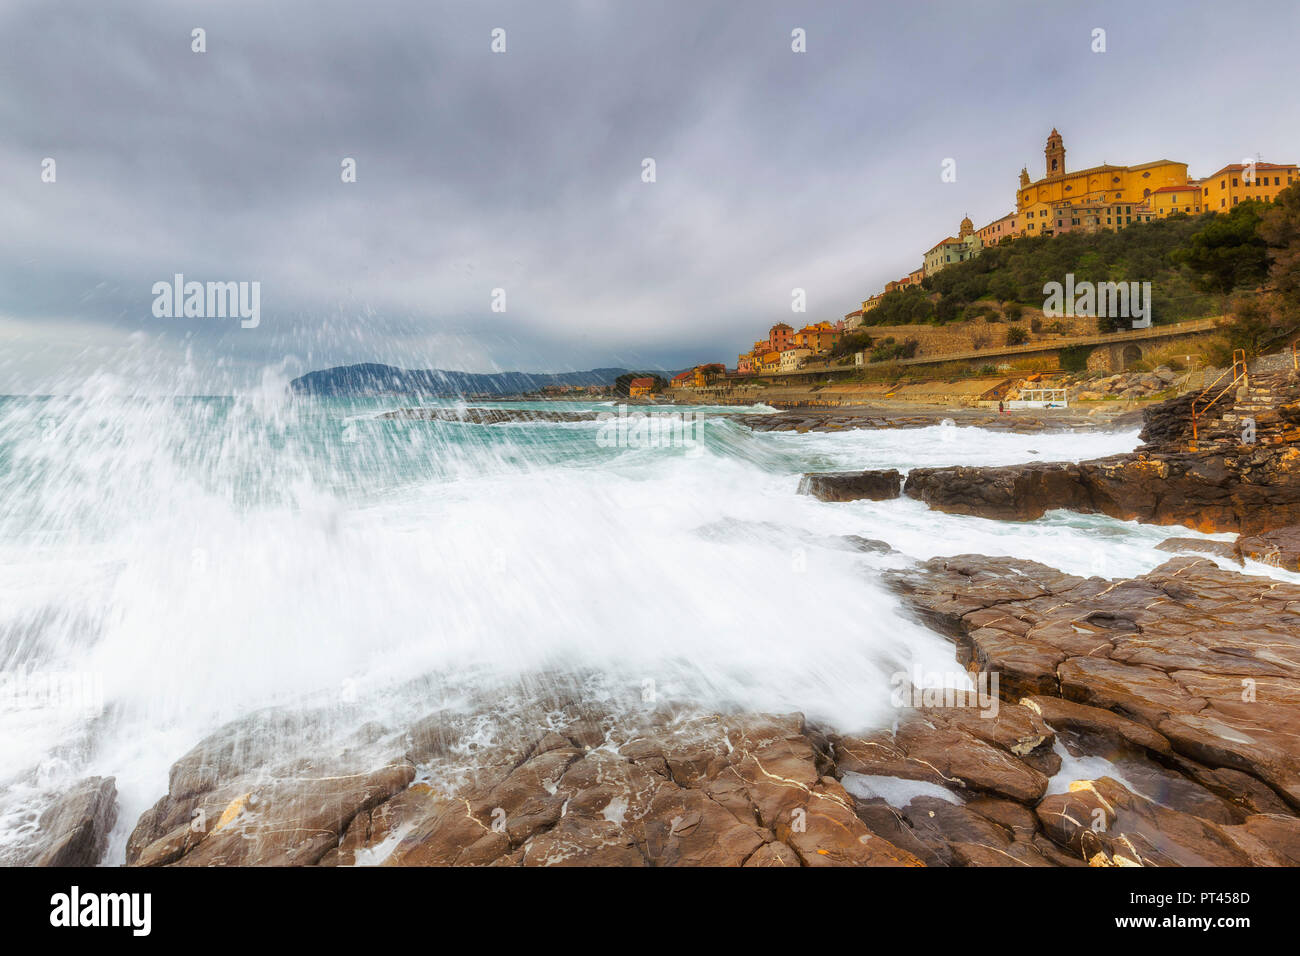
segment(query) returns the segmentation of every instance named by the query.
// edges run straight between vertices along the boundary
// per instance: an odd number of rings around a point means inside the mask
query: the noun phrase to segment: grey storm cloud
[[[268,366],[296,371],[353,361],[383,361],[413,367],[555,370],[607,365],[672,368],[727,359],[789,313],[791,289],[807,289],[810,320],[837,318],[916,262],[968,212],[978,225],[1009,211],[1020,166],[1041,164],[1042,140],[1054,125],[1064,133],[1072,165],[1178,158],[1200,175],[1247,155],[1296,160],[1297,99],[1242,96],[1263,62],[1285,67],[1300,18],[1293,3],[1234,4],[1234,19],[1272,25],[1233,36],[1205,28],[1221,5],[1193,3],[1059,5],[1035,3],[519,2],[130,2],[18,0],[0,9],[0,392],[114,361],[161,376],[172,366],[224,368],[232,382],[253,382]],[[253,330],[227,320],[155,318],[150,287],[178,273],[194,280],[260,281],[263,321]],[[1108,53],[1089,51],[1092,28],[1108,30]],[[791,52],[792,29],[807,31],[807,53]],[[357,182],[340,181],[343,158],[356,159]],[[57,161],[57,182],[40,181],[43,158]],[[641,182],[642,158],[655,159],[657,182]],[[492,29],[506,30],[506,53],[490,51]],[[957,182],[941,182],[940,163],[956,159]],[[206,53],[191,51],[193,29],[206,31]],[[506,290],[506,312],[489,309],[495,288]]]

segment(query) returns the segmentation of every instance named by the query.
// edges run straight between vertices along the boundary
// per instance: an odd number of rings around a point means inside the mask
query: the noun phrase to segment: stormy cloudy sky
[[[179,382],[235,387],[355,360],[471,370],[566,370],[615,365],[671,369],[734,356],[775,321],[790,319],[791,288],[807,289],[808,320],[835,319],[905,271],[968,212],[978,226],[1010,210],[1020,166],[1041,176],[1043,140],[1054,125],[1065,135],[1069,167],[1177,159],[1201,176],[1248,155],[1281,162],[1300,158],[1300,105],[1294,53],[1300,10],[1296,2],[880,3],[562,0],[378,0],[372,3],[280,0],[3,0],[0,4],[0,393],[60,388],[101,368],[140,385]],[[260,281],[263,318],[255,330],[230,319],[154,318],[152,284],[180,272],[188,279]],[[356,158],[357,183],[340,182],[343,158]],[[792,29],[807,31],[807,53],[791,52]],[[506,30],[506,53],[491,52],[491,30]],[[957,182],[941,182],[941,162],[956,159]],[[491,311],[492,289],[506,289],[506,312]],[[206,53],[191,51],[193,28],[206,30]],[[643,158],[655,159],[657,182],[642,183]],[[1106,53],[1091,52],[1095,27],[1106,29]],[[41,182],[45,158],[56,160],[56,182]]]

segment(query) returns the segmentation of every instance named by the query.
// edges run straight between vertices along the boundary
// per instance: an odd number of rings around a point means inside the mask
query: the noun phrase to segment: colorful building
[[[632,379],[629,383],[629,396],[634,398],[637,397],[645,397],[650,395],[654,386],[654,382],[653,378],[643,378]]]
[[[1152,218],[1164,218],[1177,213],[1192,215],[1200,214],[1203,210],[1201,182],[1196,180],[1189,180],[1186,184],[1179,186],[1168,186],[1154,190],[1148,199],[1149,212]]]
[[[1054,204],[1051,209],[1051,215],[1039,234],[1052,235],[1074,231],[1095,232],[1101,230],[1114,230],[1142,222],[1150,222],[1155,216],[1151,205],[1144,203],[1137,204],[1120,202],[1090,201],[1076,204]]]
[[[1016,200],[1016,213],[1020,220],[1018,234],[1030,236],[1057,233],[1056,219],[1075,217],[1061,215],[1060,207],[1099,203],[1127,207],[1124,217],[1133,216],[1132,207],[1144,205],[1156,190],[1171,186],[1183,187],[1188,183],[1187,164],[1162,159],[1134,166],[1104,164],[1072,172],[1066,172],[1064,138],[1053,128],[1045,148],[1045,178],[1031,182],[1027,169],[1022,169]]]
[[[804,347],[795,347],[780,352],[780,370],[783,372],[795,371],[800,367],[804,359],[813,354],[811,349]]]
[[[692,385],[694,377],[693,371],[686,371],[674,376],[671,380],[671,386],[675,388],[687,387]]]
[[[847,314],[838,325],[840,333],[858,328],[886,294],[921,284],[923,279],[954,263],[976,258],[984,248],[1026,236],[1051,236],[1076,231],[1113,230],[1178,214],[1197,215],[1210,211],[1225,212],[1247,199],[1270,202],[1284,189],[1300,181],[1300,166],[1249,161],[1229,165],[1202,180],[1188,178],[1187,163],[1162,159],[1131,166],[1105,163],[1075,171],[1068,171],[1063,136],[1053,128],[1044,147],[1044,177],[1032,182],[1027,167],[1021,169],[1014,210],[976,231],[968,217],[962,220],[957,237],[947,237],[925,252],[921,268],[884,285],[884,291],[862,301],[860,309]],[[810,348],[815,353],[830,351],[836,340],[826,340],[816,331],[827,322],[801,330],[789,338],[777,335],[778,329],[789,332],[790,326],[774,326],[767,343],[755,343],[755,357],[763,347],[782,353],[792,346]]]
[[[975,231],[976,235],[984,247],[997,245],[1004,241],[1013,240],[1017,234],[1017,228],[1018,216],[1016,212],[1012,212]]]
[[[966,261],[978,255],[982,248],[981,242],[975,231],[970,218],[966,217],[960,223],[958,236],[946,238],[925,253],[922,275],[931,275],[956,262]]]
[[[828,322],[823,321],[816,324],[806,326],[794,335],[792,345],[796,348],[804,348],[815,354],[822,354],[830,351],[839,340],[842,333]]]
[[[711,378],[718,376],[725,375],[725,366],[720,363],[711,363],[695,367],[692,371],[692,380],[695,387],[702,388],[706,386]]]
[[[1243,164],[1230,164],[1201,181],[1201,204],[1206,211],[1227,212],[1234,206],[1245,200],[1273,201],[1279,192],[1300,179],[1296,164],[1272,164],[1259,162],[1250,167]]]
[[[794,331],[790,325],[783,323],[779,323],[771,327],[768,340],[770,349],[778,352],[789,348],[793,345]]]
[[[738,356],[737,368],[737,372],[741,374],[748,374],[753,372],[755,368],[754,354],[751,352],[747,353],[743,353]]]

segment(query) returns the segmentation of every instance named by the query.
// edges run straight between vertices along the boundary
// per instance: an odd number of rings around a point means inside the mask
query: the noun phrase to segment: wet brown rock
[[[1100,658],[1077,657],[1063,662],[1058,669],[1062,693],[1068,699],[1102,709],[1110,709],[1151,726],[1157,726],[1172,713],[1200,710],[1205,705],[1160,669]]]
[[[407,748],[405,754],[406,758],[414,764],[424,763],[436,757],[445,756],[450,752],[450,748],[457,742],[458,734],[452,727],[447,715],[439,712],[418,721],[410,727],[406,735]]]
[[[914,831],[904,814],[904,810],[890,805],[882,798],[863,799],[854,798],[856,815],[872,833],[880,836],[899,849],[908,853],[920,860],[924,865],[945,867],[953,865],[954,855],[946,841],[924,841]]]
[[[933,509],[950,513],[974,515],[1001,520],[1027,521],[1039,518],[1049,510],[1063,508],[1087,512],[1095,511],[1079,466],[1072,463],[1033,463],[1022,465],[995,467],[952,466],[939,468],[914,468],[909,473],[904,491],[907,496],[924,502]]]
[[[1275,810],[1274,793],[1293,808],[1300,806],[1300,755],[1291,743],[1300,731],[1300,587],[1222,569],[1205,559],[1180,556],[1133,580],[1074,579],[1010,559],[961,556],[925,562],[914,569],[885,576],[922,617],[956,639],[959,658],[1000,674],[1002,694],[1019,695],[1058,722],[1051,726],[1113,745],[1122,743],[1178,766],[1218,794],[1244,809]],[[1249,775],[1256,782],[1246,787],[1214,773],[1230,771]]]
[[[1040,563],[1007,557],[991,558],[980,555],[958,555],[924,562],[913,568],[887,573],[883,579],[907,598],[909,605],[930,625],[943,633],[956,637],[967,635],[969,624],[997,627],[1018,636],[1023,634],[1029,625],[1018,626],[1014,612],[1004,605],[1060,593],[1081,584],[1084,579],[1061,572]]]
[[[359,812],[349,824],[337,848],[328,851],[321,859],[321,865],[378,865],[384,862],[388,852],[402,833],[405,826],[427,815],[434,805],[446,800],[426,784],[420,783],[410,787],[371,809]]]
[[[1046,835],[1092,865],[1198,866],[1289,865],[1300,843],[1300,820],[1292,816],[1250,816],[1243,823],[1227,826],[1157,804],[1137,794],[1109,776],[1072,785],[1071,793],[1049,796],[1037,808]]]
[[[912,800],[903,812],[914,833],[934,849],[948,848],[954,866],[1053,866],[1030,841],[1035,829],[1033,823],[1018,833],[965,806],[934,797],[919,797]],[[1033,821],[1033,814],[1024,808],[1019,808]]]
[[[766,843],[755,851],[743,865],[747,867],[799,867],[802,863],[794,850],[780,842]]]
[[[1207,539],[1180,537],[1171,537],[1156,545],[1157,550],[1176,553],[1186,552],[1204,553],[1240,562],[1240,556],[1234,543]]]
[[[377,742],[385,735],[371,726],[333,743],[326,755],[285,757],[290,744],[306,753],[329,737],[332,727],[319,713],[272,710],[257,713],[219,729],[182,757],[171,767],[169,792],[141,816],[128,840],[126,863],[138,865],[314,865],[336,847],[356,815],[372,809],[410,785],[416,770],[395,745]]]
[[[1059,508],[1157,524],[1180,524],[1205,532],[1234,531],[1248,537],[1300,524],[1300,434],[1283,416],[1263,417],[1248,411],[1260,423],[1256,442],[1242,443],[1232,427],[1218,435],[1212,427],[1201,442],[1191,441],[1189,401],[1185,396],[1145,410],[1147,426],[1142,435],[1147,445],[1131,454],[1082,462],[1030,463],[1009,466],[921,468],[910,470],[903,493],[941,511],[1015,521],[1036,520],[1048,511]],[[1294,399],[1300,392],[1300,383],[1273,377],[1269,385],[1279,393],[1269,401],[1283,401],[1282,392]]]
[[[811,473],[803,475],[798,490],[799,494],[810,495],[823,501],[883,500],[897,498],[902,488],[902,477],[900,471],[892,470],[827,473]]]
[[[978,797],[969,801],[964,805],[967,809],[992,821],[1007,830],[1016,840],[1030,839],[1038,829],[1037,818],[1032,810],[1014,801],[988,797]]]
[[[1235,806],[1247,815],[1270,814],[1289,815],[1292,811],[1273,789],[1249,774],[1228,768],[1212,769],[1177,755],[1173,764],[1190,779],[1195,781],[1207,790]]]
[[[372,771],[339,775],[336,768],[325,768],[320,776],[297,776],[290,780],[275,780],[247,794],[235,797],[197,843],[188,847],[177,862],[185,866],[235,865],[304,865],[318,862],[324,854],[337,845],[343,832],[358,812],[369,809],[405,788],[414,777],[414,767],[401,762]],[[139,861],[141,865],[164,861],[151,859],[150,848],[145,848]]]
[[[1300,821],[1295,816],[1282,814],[1260,814],[1248,817],[1241,825],[1225,828],[1225,834],[1257,865],[1269,865],[1293,867],[1300,866]]]
[[[571,723],[563,729],[563,733],[577,748],[589,750],[599,746],[607,740],[607,730],[600,720],[584,719]]]
[[[1240,560],[1244,558],[1258,561],[1292,571],[1300,571],[1300,523],[1252,535],[1239,537],[1233,549],[1233,556]]]
[[[40,816],[33,844],[27,851],[23,866],[76,867],[94,866],[100,863],[106,849],[109,835],[117,819],[117,796],[114,777],[90,777],[79,782],[57,798]]]
[[[616,821],[573,816],[565,818],[554,828],[538,835],[524,846],[520,863],[525,866],[620,866],[643,867],[649,865],[633,837]]]
[[[1300,587],[1222,570],[1205,559],[1182,557],[1132,580],[1083,579],[1023,560],[962,556],[931,561],[887,576],[918,614],[954,639],[957,660],[999,670],[1001,699],[993,706],[943,706],[925,696],[890,729],[840,736],[807,724],[801,715],[704,715],[667,705],[613,717],[547,678],[527,716],[463,734],[453,714],[436,714],[405,731],[367,725],[331,760],[277,759],[277,751],[246,726],[226,728],[178,761],[171,778],[177,787],[140,819],[128,851],[133,862],[198,864],[227,862],[416,865],[940,865],[970,866],[1277,863],[1291,859],[1300,762],[1291,743],[1300,733]],[[1044,796],[1066,753],[1111,760],[1114,780],[1078,781],[1070,793]],[[868,780],[852,797],[838,779],[850,772],[937,785],[951,801]],[[870,794],[914,793],[899,807]],[[293,731],[311,741],[320,735],[310,722]],[[196,834],[190,824],[196,813],[210,822]],[[351,773],[374,786],[337,783]],[[422,782],[409,787],[416,754]],[[225,845],[237,833],[245,850]]]
[[[867,737],[843,737],[836,740],[834,752],[838,771],[925,781],[959,791],[970,790],[993,794],[1024,803],[1034,803],[1044,794],[1048,778],[1021,758],[1041,746],[1050,749],[1050,734],[1041,738],[1038,745],[1017,756],[1003,746],[987,742],[961,726],[969,719],[965,715],[950,721],[931,710],[901,718],[896,732],[881,731]]]
[[[1109,710],[1085,705],[1057,697],[1034,696],[1022,700],[1021,704],[1037,714],[1045,724],[1056,730],[1069,731],[1102,738],[1116,744],[1124,744],[1162,755],[1170,755],[1171,749],[1167,740],[1148,726],[1123,717]]]
[[[652,864],[660,866],[735,866],[743,864],[767,839],[765,833],[757,826],[743,824],[701,791],[665,786],[657,791],[644,822],[646,855]]]
[[[1173,715],[1159,724],[1158,728],[1178,751],[1210,766],[1236,769],[1258,777],[1280,794],[1293,807],[1300,807],[1300,760],[1295,747],[1297,732],[1300,728],[1300,713],[1293,708],[1286,709],[1284,719],[1277,708],[1262,708],[1244,704],[1238,707],[1217,703],[1196,714],[1184,713]]]
[[[391,813],[380,806],[355,821],[330,862],[373,862],[380,857],[385,865],[914,865],[920,861],[869,830],[855,814],[853,800],[835,779],[820,774],[829,764],[824,739],[797,716],[698,717],[667,727],[651,722],[618,750],[579,751],[542,736],[529,757],[488,789],[465,789],[453,796],[395,797]]]
[[[869,866],[892,867],[925,865],[920,859],[870,831],[854,813],[836,801],[820,800],[809,804],[802,829],[789,831],[786,840],[806,866]]]

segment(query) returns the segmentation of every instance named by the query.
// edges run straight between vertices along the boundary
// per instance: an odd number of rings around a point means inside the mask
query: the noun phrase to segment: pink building
[[[1003,241],[1015,238],[1018,220],[1017,214],[1013,212],[996,220],[975,232],[984,246],[996,245]]]

